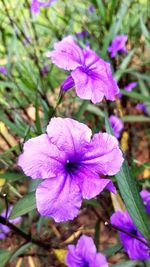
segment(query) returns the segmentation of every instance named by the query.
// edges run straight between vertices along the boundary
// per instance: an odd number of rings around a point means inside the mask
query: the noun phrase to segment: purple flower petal
[[[69,76],[68,76],[66,80],[62,83],[61,87],[61,91],[66,91],[70,89],[75,85],[74,82],[74,81],[71,75]]]
[[[118,52],[122,53],[126,53],[127,51],[125,47],[125,44],[128,38],[128,36],[126,35],[119,35],[115,37],[112,42],[108,48],[108,52],[111,54],[111,58],[115,57]]]
[[[53,63],[57,65],[57,66],[66,70],[72,70],[71,75],[74,81],[75,87],[76,92],[79,97],[83,99],[88,99],[95,103],[102,101],[104,95],[108,100],[115,101],[115,96],[119,93],[119,89],[116,82],[113,78],[110,66],[110,64],[101,59],[97,54],[88,47],[81,49],[73,40],[71,36],[70,36],[63,39],[62,41],[55,44],[55,50],[51,52],[47,53],[47,56],[51,58]]]
[[[146,207],[146,211],[149,215],[150,213],[150,192],[148,190],[144,189],[140,192],[140,195],[144,203],[145,209]]]
[[[49,0],[45,2],[44,2],[37,0],[32,0],[31,7],[30,5],[30,10],[33,15],[38,15],[40,12],[40,8],[43,7],[48,7],[50,6],[58,0]]]
[[[118,142],[116,138],[106,133],[98,133],[100,134],[95,134],[92,139],[89,147],[87,152],[84,156],[84,159],[81,161],[89,167],[94,171],[101,174],[108,175],[113,175],[117,173],[119,171],[124,159],[123,159],[121,151],[118,146]]]
[[[68,253],[66,257],[66,261],[68,266],[71,267],[81,267],[85,266],[98,267],[108,267],[107,260],[106,262],[106,258],[103,254],[99,253],[96,253],[96,248],[92,238],[84,235],[82,235],[78,241],[76,247],[73,245],[69,245],[68,248]]]
[[[82,65],[83,59],[84,61],[83,53],[80,47],[76,44],[71,36],[68,36],[61,41],[57,43],[56,42],[54,46],[55,50],[51,52],[46,53],[48,54],[46,55],[51,58],[52,62],[60,68],[62,68],[66,70],[73,70],[77,68],[78,66]]]
[[[137,82],[132,82],[130,83],[124,87],[126,91],[131,92],[129,91],[133,91],[131,90],[137,86]]]
[[[34,179],[38,178],[42,178],[44,179],[53,177],[57,175],[58,171],[61,173],[64,169],[64,162],[66,162],[65,153],[59,151],[56,146],[53,145],[46,134],[43,134],[39,136],[28,140],[24,145],[24,150],[22,154],[19,158],[18,161],[18,166],[19,166],[23,169],[24,173],[28,176],[30,176]]]
[[[7,226],[0,223],[0,240],[5,238],[8,233],[10,232],[10,228]],[[7,212],[5,208],[1,214],[2,217],[6,218],[6,211],[7,213],[7,218],[9,217],[13,207],[14,206],[10,206]],[[15,225],[21,222],[22,220],[22,218],[21,217],[17,217],[17,218],[9,220],[9,222]]]
[[[2,66],[0,66],[0,73],[4,74],[5,76],[7,74],[7,70],[6,67]]]
[[[90,199],[96,196],[101,193],[104,189],[108,189],[110,191],[114,193],[116,193],[116,189],[111,180],[107,179],[104,179],[100,178],[98,174],[92,171],[88,168],[83,165],[83,167],[81,164],[81,167],[77,169],[76,173],[76,177],[73,178],[76,179],[76,183],[77,183],[82,193],[83,198],[88,199]]]
[[[120,232],[120,238],[124,248],[128,255],[130,259],[137,260],[142,260],[147,259],[150,257],[148,251],[148,247],[136,239],[124,233]],[[134,224],[128,212],[126,211],[127,212],[116,211],[111,217],[111,223],[126,231],[139,237],[146,242],[146,241],[142,236]]]
[[[135,108],[138,110],[140,110],[144,112],[146,115],[147,113],[147,109],[144,103],[138,103]]]
[[[56,145],[61,151],[63,150],[69,154],[69,155],[74,156],[78,153],[78,158],[81,152],[81,156],[84,152],[84,148],[83,146],[90,142],[91,137],[92,133],[90,129],[85,125],[86,124],[80,123],[72,119],[66,118],[65,119],[61,118],[52,118],[47,128],[47,132],[50,139],[52,143]]]
[[[120,134],[124,127],[124,126],[123,122],[116,116],[112,115],[109,117],[109,121],[112,128],[114,132],[114,134],[116,137],[117,138],[121,137],[120,136]]]
[[[87,126],[72,119],[53,118],[50,122],[47,128],[47,134],[43,134],[38,137],[33,138],[27,141],[24,145],[24,150],[18,161],[18,165],[22,168],[25,173],[33,178],[42,178],[46,180],[39,185],[36,192],[36,198],[38,211],[43,215],[47,216],[51,216],[57,221],[72,219],[76,216],[81,204],[81,198],[84,197],[88,199],[97,195],[105,188],[115,193],[115,189],[112,183],[109,179],[101,179],[98,174],[109,175],[116,174],[119,170],[123,161],[122,153],[119,149],[118,143],[116,138],[107,134],[97,134],[91,139],[92,132]]]
[[[64,173],[64,175],[59,175],[55,178],[47,179],[39,185],[36,191],[36,196],[37,208],[39,212],[42,216],[49,216],[54,217],[56,222],[66,221],[67,220],[71,220],[75,217],[77,216],[79,209],[81,206],[81,196],[79,188],[72,177]]]

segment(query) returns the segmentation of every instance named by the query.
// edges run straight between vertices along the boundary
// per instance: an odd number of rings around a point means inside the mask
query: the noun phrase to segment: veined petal
[[[82,49],[76,44],[71,36],[65,37],[62,41],[55,43],[54,48],[55,50],[47,53],[47,56],[51,58],[52,62],[55,64],[60,68],[62,68],[66,70],[73,70],[75,69],[83,63],[84,59]]]
[[[84,99],[91,100],[94,104],[99,102],[102,101],[102,100],[104,96],[103,88],[95,78],[95,77],[90,74],[89,76],[87,72],[81,67],[77,67],[74,71],[73,70],[71,74],[74,80],[75,84],[75,90],[78,96],[82,99]]]
[[[74,70],[71,74],[75,82],[75,88],[77,95],[81,98],[86,99],[90,99],[93,103],[97,103],[103,100],[104,95],[107,99],[112,101],[115,100],[115,96],[119,93],[119,89],[116,82],[113,78],[110,66],[110,64],[101,59],[96,53],[89,48],[87,48],[83,50],[84,54],[85,60],[84,66],[80,66]]]
[[[30,139],[25,143],[23,148],[23,152],[19,157],[18,161],[18,165],[22,168],[24,172],[27,176],[31,176],[34,179],[38,178],[42,178],[44,179],[54,177],[58,172],[59,170],[60,174],[64,169],[64,162],[66,162],[66,156],[64,152],[59,150],[56,146],[51,143],[49,138],[47,134],[43,134],[39,136],[31,139]]]
[[[81,160],[80,159],[80,155],[81,155],[81,157],[84,152],[85,148],[84,147],[86,144],[90,142],[91,137],[92,133],[90,129],[84,124],[72,119],[68,118],[52,118],[48,126],[47,127],[47,132],[50,139],[52,143],[56,145],[59,149],[65,151],[70,157],[70,161],[71,159],[71,155],[73,155],[74,159],[72,160],[75,160],[75,156],[77,153],[77,161]]]
[[[114,193],[116,193],[116,189],[111,180],[107,179],[104,179],[100,178],[98,174],[92,171],[87,167],[83,165],[81,165],[81,167],[77,169],[77,171],[74,178],[78,184],[79,187],[82,193],[82,197],[86,199],[90,199],[96,196],[102,192],[105,188],[109,190]]]
[[[122,153],[119,147],[117,139],[113,136],[106,133],[100,133],[94,135],[88,148],[87,147],[87,152],[84,156],[84,158],[82,161],[82,163],[86,164],[87,167],[90,168],[97,173],[107,175],[115,175],[120,169],[124,159],[123,158]]]
[[[64,175],[59,175],[55,178],[49,179],[47,179],[40,184],[37,188],[36,193],[36,198],[37,208],[39,212],[42,216],[53,217],[57,223],[58,222],[65,221],[74,219],[77,215],[81,206],[81,193],[79,189],[79,188],[74,181],[69,175],[64,173]]]

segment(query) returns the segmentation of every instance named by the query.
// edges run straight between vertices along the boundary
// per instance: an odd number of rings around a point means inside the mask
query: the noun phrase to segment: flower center
[[[68,160],[67,161],[65,165],[65,168],[67,172],[72,173],[76,170],[77,170],[77,169],[79,165],[80,164],[72,162]]]
[[[132,229],[131,232],[133,235],[137,236],[137,230],[136,229]]]

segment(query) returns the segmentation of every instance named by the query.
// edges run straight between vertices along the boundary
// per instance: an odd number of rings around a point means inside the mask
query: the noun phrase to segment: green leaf
[[[5,267],[10,258],[12,254],[10,251],[4,249],[0,249],[0,265],[1,267]]]
[[[17,218],[15,217],[21,216],[35,209],[36,207],[36,205],[35,192],[32,192],[26,195],[15,204],[12,210],[9,218],[12,219]]]
[[[11,262],[13,260],[21,254],[25,252],[31,245],[33,245],[31,242],[26,244],[25,244],[19,247],[13,254],[11,258]]]
[[[105,13],[105,7],[102,0],[96,0],[98,8],[99,8],[99,11],[101,16],[105,21],[106,18],[106,14],[105,16],[106,11]]]
[[[150,227],[148,218],[145,210],[144,205],[140,197],[139,192],[136,181],[130,172],[127,161],[125,159],[124,162],[119,172],[115,175],[116,179],[120,192],[125,204],[128,211],[136,226],[141,233],[146,239],[150,239]],[[105,112],[105,119],[106,131],[110,134],[112,134],[112,130],[108,119],[108,115],[106,111]]]
[[[122,121],[127,122],[150,122],[150,118],[149,118],[145,116],[139,115],[141,116],[137,115],[138,116],[134,115],[126,115],[128,116],[123,116],[121,119]]]
[[[0,178],[6,179],[8,181],[14,181],[22,179],[26,179],[26,180],[29,178],[21,173],[15,172],[7,171],[4,173],[0,173]]]
[[[141,93],[134,92],[130,91],[132,92],[128,92],[126,91],[121,89],[120,92],[124,95],[135,99],[138,100],[146,102],[150,102],[150,97],[146,97],[146,96],[141,94]]]
[[[109,267],[130,267],[143,266],[142,263],[141,263],[138,261],[125,261],[123,262],[122,262],[118,264],[114,264]]]

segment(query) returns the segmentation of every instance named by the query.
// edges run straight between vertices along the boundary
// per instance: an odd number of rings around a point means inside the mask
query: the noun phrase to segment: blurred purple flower
[[[45,2],[37,0],[32,0],[31,7],[30,5],[30,10],[32,14],[36,15],[40,13],[40,8],[43,7],[48,7],[50,6],[58,0],[49,0]]]
[[[46,75],[48,74],[49,70],[49,65],[45,63],[42,69],[40,69],[40,74],[42,78]]]
[[[7,70],[6,67],[2,66],[0,66],[0,73],[4,74],[5,76],[7,74]]]
[[[127,42],[128,36],[126,35],[119,35],[115,37],[112,42],[108,48],[108,52],[110,53],[111,58],[114,58],[118,52],[121,53],[127,53],[127,51],[125,46],[126,40]]]
[[[89,13],[94,13],[95,11],[94,5],[92,4],[90,4],[88,8]]]
[[[122,232],[120,232],[120,236],[121,242],[130,259],[135,260],[142,260],[150,258],[150,255],[148,251],[148,247],[141,242],[134,238]],[[112,215],[110,220],[112,224],[121,228],[129,233],[133,234],[141,239],[146,242],[146,241],[134,224],[128,212],[126,210],[125,212],[117,211]]]
[[[133,91],[131,90],[137,86],[137,82],[132,82],[127,85],[125,87],[124,85],[124,89],[128,92]],[[118,95],[119,98],[121,98],[123,94],[120,92]]]
[[[133,91],[131,90],[137,86],[137,82],[132,82],[130,83],[123,88],[128,92]]]
[[[146,209],[146,211],[149,215],[150,213],[150,192],[148,190],[144,189],[140,192],[140,195],[143,201],[144,205]]]
[[[82,235],[78,241],[76,246],[72,245],[69,245],[68,248],[68,252],[66,258],[66,262],[68,266],[69,267],[85,267],[89,266],[94,267],[108,267],[108,264],[106,258],[103,254],[99,253],[96,252],[96,248],[94,243],[91,237],[85,236],[87,235]]]
[[[76,36],[81,39],[83,39],[89,36],[90,35],[88,31],[86,30],[80,32],[76,32]]]
[[[106,133],[99,133],[94,135],[91,140],[92,131],[87,126],[72,119],[66,118],[52,118],[47,128],[47,133],[31,139],[24,144],[24,152],[19,156],[18,164],[23,170],[26,175],[31,177],[34,179],[39,178],[46,179],[37,187],[36,194],[37,209],[42,216],[50,216],[54,218],[56,222],[64,221],[75,218],[81,206],[82,198],[90,199],[96,196],[106,188],[115,193],[116,191],[111,179],[104,179],[102,175],[114,175],[119,171],[123,161],[122,153],[119,148],[117,139],[114,137]]]
[[[69,71],[71,69],[71,76],[74,82],[76,93],[80,98],[84,99],[88,99],[95,103],[101,102],[104,96],[111,101],[115,100],[115,95],[119,94],[119,89],[116,82],[113,78],[110,66],[110,64],[106,62],[102,59],[92,50],[88,47],[82,49],[76,44],[71,36],[69,36],[54,45],[55,50],[47,53],[47,56],[51,58],[53,63],[59,67]],[[62,90],[68,90],[64,87],[65,81],[61,87]]]
[[[123,123],[117,116],[113,115],[112,114],[109,118],[109,121],[112,128],[114,132],[114,136],[115,134],[116,138],[119,138],[120,136],[120,134],[123,128],[124,128],[124,124]]]
[[[144,112],[146,115],[147,113],[147,109],[144,103],[138,103],[135,108],[138,110],[140,110]]]
[[[9,232],[10,232],[10,228],[7,226],[0,223],[0,239],[4,239]],[[15,225],[21,222],[22,218],[21,217],[17,217],[17,218],[9,220],[9,222]],[[7,216],[8,218],[10,214],[13,207],[14,206],[10,206],[8,210]],[[6,216],[6,208],[1,214],[1,216],[5,218]]]

